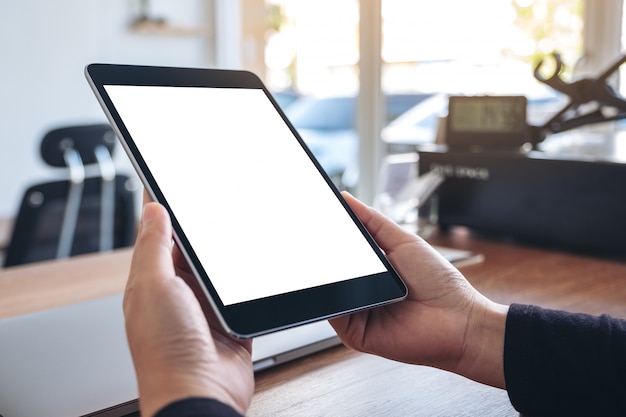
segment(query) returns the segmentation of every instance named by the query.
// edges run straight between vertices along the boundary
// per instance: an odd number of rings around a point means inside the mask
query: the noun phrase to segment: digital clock
[[[456,148],[485,147],[496,148],[522,146],[527,140],[528,126],[526,118],[527,100],[525,96],[514,96],[484,95],[482,96],[450,96],[446,126],[446,142],[449,147]]]

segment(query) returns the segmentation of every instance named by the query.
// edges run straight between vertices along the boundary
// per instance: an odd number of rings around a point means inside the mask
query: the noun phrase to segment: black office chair
[[[116,141],[115,136],[109,125],[99,124],[55,129],[45,135],[41,144],[41,156],[48,165],[66,169],[69,174],[67,179],[34,185],[26,190],[16,219],[4,263],[5,267],[38,261],[66,258],[70,256],[130,246],[134,241],[136,226],[135,197],[136,181],[127,176],[116,174],[112,156]]]

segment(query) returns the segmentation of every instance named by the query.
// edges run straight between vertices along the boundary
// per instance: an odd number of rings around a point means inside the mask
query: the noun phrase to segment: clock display
[[[522,144],[526,140],[527,128],[526,113],[527,101],[524,96],[450,96],[449,101],[449,113],[447,119],[447,145],[456,146],[493,145],[493,146]]]
[[[489,100],[460,100],[450,104],[454,107],[453,112],[456,116],[452,121],[451,130],[464,131],[505,132],[518,132],[523,130],[525,126],[526,103],[515,100],[512,100],[508,97],[489,97]]]

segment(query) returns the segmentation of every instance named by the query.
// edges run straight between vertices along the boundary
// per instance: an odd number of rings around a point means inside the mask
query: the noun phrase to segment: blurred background
[[[374,199],[377,174],[382,156],[435,140],[439,118],[446,114],[448,94],[523,94],[529,99],[529,122],[539,124],[563,106],[563,97],[533,79],[533,67],[557,50],[565,63],[564,79],[601,73],[622,51],[622,0],[439,0],[320,0],[316,1],[280,0],[27,0],[0,3],[0,214],[6,229],[17,213],[24,190],[35,183],[68,176],[66,170],[45,165],[38,153],[45,132],[59,127],[107,122],[82,73],[85,65],[94,62],[239,69],[254,71],[263,79],[320,162],[339,187],[350,190],[369,203]],[[580,149],[580,153],[612,152],[623,147],[614,136]],[[133,177],[134,173],[120,148],[113,153],[117,171]],[[621,91],[618,74],[610,81]],[[555,69],[546,64],[547,74]],[[620,128],[616,122],[609,129]]]

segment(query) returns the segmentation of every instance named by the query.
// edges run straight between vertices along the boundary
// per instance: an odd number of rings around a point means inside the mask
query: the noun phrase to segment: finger
[[[174,277],[175,273],[171,255],[171,237],[172,235],[171,226],[168,214],[162,206],[156,203],[148,203],[144,208],[138,236],[134,248],[129,277],[128,286],[133,285],[136,281],[144,279],[157,279],[161,277]]]
[[[417,236],[406,231],[376,210],[366,205],[347,192],[342,192],[343,197],[383,251],[387,252],[404,243],[413,243],[418,239]]]
[[[153,201],[146,188],[144,186],[143,197],[143,205],[149,204],[148,203]]]

